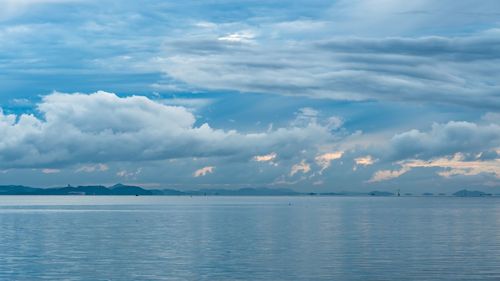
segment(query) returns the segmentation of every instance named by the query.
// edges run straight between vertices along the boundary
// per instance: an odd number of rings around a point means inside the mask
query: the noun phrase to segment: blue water
[[[389,198],[353,197],[156,197],[0,196],[0,280],[420,280],[500,280],[500,198]]]

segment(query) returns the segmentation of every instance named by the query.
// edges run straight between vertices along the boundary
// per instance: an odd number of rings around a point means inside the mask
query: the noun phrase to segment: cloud
[[[311,169],[310,164],[309,164],[304,160],[303,159],[300,163],[293,165],[290,172],[290,176],[294,176],[296,174],[300,172],[304,174],[305,174],[311,171]]]
[[[335,116],[331,116],[333,117],[329,117],[327,121],[327,125],[330,129],[335,130],[341,128],[344,123],[344,122],[341,117]]]
[[[331,161],[339,159],[342,157],[344,152],[342,151],[336,151],[338,152],[333,152],[327,153],[320,155],[316,156],[315,159],[316,164],[321,167],[321,170],[319,172],[320,174],[331,165]]]
[[[354,159],[356,165],[360,165],[365,166],[373,165],[377,160],[372,157],[371,155],[366,155],[368,156],[359,157]]]
[[[31,7],[35,5],[49,4],[53,4],[70,3],[78,2],[81,0],[0,0],[0,5],[3,7],[0,11],[0,20],[7,19],[17,16],[21,14],[25,11]]]
[[[337,130],[342,127],[344,123],[343,118],[336,116],[329,116],[331,117],[322,116],[321,112],[313,108],[309,107],[302,107],[295,113],[296,117],[294,121],[293,120],[293,125],[299,126],[303,126],[307,124],[315,123],[316,124],[320,124],[330,130]]]
[[[47,174],[53,174],[60,173],[60,170],[58,169],[42,169],[42,173]]]
[[[377,182],[384,181],[400,177],[402,175],[410,171],[410,168],[404,167],[398,170],[381,170],[376,172],[368,182],[372,183]]]
[[[299,39],[290,43],[271,38],[262,38],[253,46],[228,46],[223,42],[208,39],[186,38],[181,47],[175,42],[166,45],[170,56],[162,56],[163,70],[171,77],[195,87],[205,89],[301,96],[341,100],[368,100],[458,104],[464,106],[499,109],[500,105],[498,94],[500,87],[496,82],[500,76],[500,38],[500,29],[473,35],[457,37],[433,36],[414,37],[370,38],[335,37],[321,40]],[[484,72],[486,67],[489,71],[487,76]]]
[[[254,161],[261,162],[267,162],[272,161],[277,157],[277,153],[273,152],[268,154],[262,155],[258,155],[253,157]]]
[[[120,177],[128,179],[137,179],[137,176],[141,174],[142,172],[142,168],[138,168],[136,169],[131,171],[127,170],[121,170],[116,173],[117,176]]]
[[[317,123],[317,122],[319,115],[319,111],[309,107],[303,107],[305,108],[301,108],[295,113],[296,117],[294,121],[295,126],[296,125],[301,125],[311,123]]]
[[[415,160],[404,162],[402,165],[409,168],[430,168],[434,167],[443,168],[446,170],[438,172],[439,175],[445,177],[450,177],[455,175],[474,176],[484,173],[493,174],[498,179],[500,179],[500,159],[496,159],[483,161],[479,160],[467,161],[462,153],[458,153],[451,157],[446,157],[434,159],[429,161]]]
[[[181,106],[189,108],[195,108],[195,109],[204,107],[210,105],[213,101],[213,100],[206,98],[181,98],[173,97],[175,98],[167,99],[163,99],[158,102],[160,102],[166,105],[177,106]]]
[[[395,135],[390,142],[391,152],[393,159],[417,158],[426,159],[441,156],[451,155],[459,152],[476,154],[482,152],[486,152],[500,147],[500,125],[495,124],[481,125],[475,123],[462,121],[460,122],[452,121],[444,124],[434,123],[430,131],[424,132],[415,129]]]
[[[6,57],[1,66],[5,73],[36,73],[37,82],[46,85],[44,89],[60,88],[60,80],[48,82],[40,73],[49,73],[55,76],[68,69],[79,78],[72,82],[85,81],[79,86],[88,88],[87,84],[97,84],[107,89],[135,91],[144,91],[158,86],[194,90],[226,90],[242,92],[275,94],[344,100],[370,100],[460,104],[466,106],[498,109],[500,105],[498,79],[500,75],[499,29],[497,19],[499,11],[498,1],[486,0],[479,5],[472,1],[461,1],[461,5],[454,5],[452,0],[436,1],[414,1],[406,6],[391,0],[365,0],[361,1],[321,1],[312,6],[285,3],[253,3],[249,5],[228,6],[223,4],[215,8],[209,3],[183,3],[169,4],[168,15],[161,24],[148,14],[155,9],[159,15],[165,15],[157,1],[139,4],[129,1],[124,5],[103,10],[95,3],[78,4],[78,9],[67,11],[67,5],[46,5],[53,7],[26,20],[44,24],[25,24],[31,31],[21,36],[2,36],[5,30],[20,27],[13,24],[0,29],[0,39],[8,43],[0,45],[0,50]],[[2,1],[13,6],[31,6],[35,3],[69,2],[63,0],[25,1]],[[56,38],[67,43],[57,47],[48,38]],[[141,79],[142,75],[150,77],[151,73],[164,74],[161,78]],[[199,18],[188,11],[203,10],[205,15]],[[26,77],[19,84],[30,85],[31,80]],[[55,21],[48,15],[63,15]],[[9,81],[20,78],[11,74]],[[148,26],[148,32],[144,34],[144,26]],[[177,26],[171,29],[163,26]]]
[[[354,168],[353,166],[353,171],[356,171],[359,165],[360,166],[370,166],[374,164],[374,163],[378,161],[378,159],[374,159],[371,155],[365,155],[367,156],[358,157],[353,159],[355,163]]]
[[[345,0],[335,1],[335,3],[329,12],[338,20],[335,23],[338,29],[348,34],[355,34],[369,36],[388,36],[396,34],[407,33],[419,34],[430,30],[435,32],[455,30],[461,27],[466,27],[470,30],[479,26],[488,26],[495,22],[498,15],[499,6],[497,1],[493,0],[483,0],[478,6],[478,2],[473,0],[461,0],[459,6],[455,0],[442,0],[438,1],[426,0],[415,0],[401,5],[401,2],[397,0],[359,0],[355,1]]]
[[[89,164],[116,162],[132,162],[194,157],[220,157],[229,156],[247,159],[267,151],[273,151],[290,158],[295,151],[299,151],[305,148],[314,148],[335,139],[327,127],[314,123],[275,129],[270,131],[244,134],[233,130],[226,131],[211,128],[208,124],[195,125],[196,117],[184,107],[166,105],[141,96],[119,97],[113,93],[98,92],[93,94],[70,94],[56,93],[43,97],[41,102],[37,105],[39,115],[23,114],[19,115],[5,114],[0,110],[0,164],[9,168],[64,167],[82,163]]]
[[[441,170],[436,173],[439,175],[446,178],[458,175],[467,176],[475,176],[481,174],[490,174],[494,176],[498,179],[500,179],[500,159],[484,160],[477,159],[471,160],[467,160],[465,156],[461,153],[456,153],[454,156],[448,157],[435,158],[430,160],[424,160],[414,159],[397,162],[402,168],[398,170],[385,170],[377,171],[368,182],[376,182],[388,180],[396,178],[416,168],[441,168]],[[476,157],[479,158],[480,154]]]
[[[117,170],[124,176],[135,172],[138,166],[145,167],[144,182],[182,181],[186,171],[191,182],[191,172],[206,165],[216,166],[219,171],[230,169],[236,181],[264,184],[282,175],[288,179],[291,166],[304,159],[311,169],[306,176],[300,169],[294,179],[310,187],[315,179],[352,186],[370,177],[376,170],[400,171],[402,161],[425,161],[421,165],[461,153],[468,164],[496,161],[499,155],[500,57],[499,1],[462,0],[458,6],[453,0],[417,0],[402,6],[397,0],[316,1],[314,5],[303,5],[308,1],[290,2],[261,1],[236,5],[224,1],[196,3],[183,1],[166,5],[157,0],[139,3],[132,1],[102,9],[102,3],[94,1],[67,4],[65,0],[0,0],[0,51],[4,110],[0,114],[0,170],[8,169],[13,178],[16,173],[41,173],[42,169],[57,169],[82,172],[74,176],[115,180]],[[320,177],[317,171],[326,169],[336,160],[324,159],[318,164],[314,158],[328,151],[346,151],[342,159],[365,167],[350,175],[352,166],[340,165]],[[453,167],[410,167],[430,175],[429,182],[439,177],[433,173],[437,170],[443,175],[471,174],[478,170]],[[51,89],[78,89],[88,93],[100,88],[121,93],[69,94],[55,93],[45,97],[31,96],[27,93],[46,93]],[[203,179],[223,182],[223,172]],[[61,172],[58,176],[65,183],[72,173]],[[99,173],[101,163],[114,172]],[[153,97],[130,96],[132,92]],[[280,166],[265,169],[278,161]],[[351,129],[360,131],[347,137]],[[431,121],[439,122],[427,129]]]
[[[205,176],[214,172],[215,168],[214,166],[208,166],[204,167],[195,171],[193,175],[195,177],[200,177]]]
[[[242,32],[238,32],[219,37],[218,40],[223,41],[225,41],[233,43],[251,43],[255,37],[254,33],[250,31],[240,31]]]
[[[500,124],[500,113],[492,112],[488,112],[482,116],[482,119],[486,121],[487,122],[495,124]]]
[[[383,162],[391,161],[400,166],[400,170],[380,170],[373,175],[369,182],[377,182],[396,178],[416,168],[441,168],[437,174],[444,177],[449,177],[457,175],[472,176],[482,174],[492,174],[498,177],[499,171],[499,156],[498,151],[500,147],[500,126],[490,120],[495,114],[485,114],[482,119],[488,122],[484,124],[461,121],[452,121],[445,123],[434,123],[429,131],[423,131],[415,129],[394,135],[385,147],[380,145],[372,148],[373,151],[378,150]]]
[[[98,164],[88,165],[84,165],[80,167],[75,171],[78,172],[83,172],[87,173],[98,172],[103,172],[109,170],[109,166],[105,164],[99,163]]]
[[[407,58],[415,57],[428,56],[441,59],[444,61],[456,61],[458,60],[469,61],[489,59],[498,59],[499,55],[495,53],[498,47],[499,42],[498,38],[487,35],[482,36],[466,37],[461,38],[433,36],[416,38],[410,38],[398,37],[377,39],[369,38],[347,38],[342,40],[336,39],[323,42],[318,45],[331,52],[344,53],[371,54],[401,55]],[[489,46],[480,46],[484,44]]]

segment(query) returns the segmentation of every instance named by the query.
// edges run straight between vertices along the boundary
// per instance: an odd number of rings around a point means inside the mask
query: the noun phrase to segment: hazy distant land
[[[339,192],[317,193],[311,192],[309,193],[299,192],[288,189],[276,188],[278,189],[266,188],[243,188],[234,190],[228,189],[214,189],[192,190],[183,191],[172,189],[145,189],[138,186],[119,184],[107,187],[102,185],[77,186],[73,186],[46,188],[41,188],[18,185],[0,185],[0,195],[97,195],[101,196],[110,195],[149,196],[153,195],[158,196],[380,196],[399,196],[395,193],[386,191],[354,192]],[[500,196],[500,194],[494,194],[471,190],[463,189],[451,194],[440,193],[436,194],[426,192],[419,194],[408,193],[400,194],[402,196],[445,196],[468,197],[479,197]]]

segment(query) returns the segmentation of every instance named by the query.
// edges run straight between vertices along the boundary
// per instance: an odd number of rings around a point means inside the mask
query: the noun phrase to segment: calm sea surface
[[[500,198],[392,198],[346,197],[158,197],[0,196],[0,280],[420,280],[500,280]]]

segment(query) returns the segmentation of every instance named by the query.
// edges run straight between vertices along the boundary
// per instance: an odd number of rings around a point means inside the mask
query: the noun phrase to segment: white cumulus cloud
[[[196,117],[187,109],[180,106],[171,106],[140,96],[119,97],[115,94],[100,91],[92,94],[77,94],[54,93],[44,97],[37,106],[38,114],[5,114],[0,110],[0,166],[11,168],[56,168],[78,164],[92,165],[97,163],[146,161],[194,157],[212,157],[235,156],[247,159],[268,151],[288,155],[306,148],[312,148],[332,140],[333,136],[327,127],[313,122],[299,126],[280,128],[269,131],[245,134],[234,130],[225,130],[213,129],[207,124],[195,125]],[[92,170],[87,167],[82,170]]]

